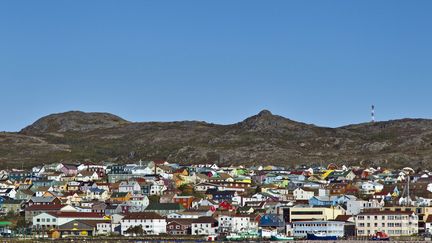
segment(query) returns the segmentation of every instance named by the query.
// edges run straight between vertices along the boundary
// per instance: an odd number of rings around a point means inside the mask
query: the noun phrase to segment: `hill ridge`
[[[140,159],[144,160],[165,159],[173,162],[186,163],[214,162],[252,164],[270,164],[292,166],[299,164],[329,162],[352,164],[374,163],[391,166],[400,166],[409,165],[428,166],[432,160],[432,119],[403,119],[370,123],[355,124],[334,128],[322,127],[295,121],[273,114],[266,109],[235,124],[223,125],[197,121],[161,122],[131,122],[110,113],[73,111],[53,114],[43,117],[17,133],[0,133],[0,166],[24,162],[29,165],[48,162],[85,160],[102,161],[132,162]]]

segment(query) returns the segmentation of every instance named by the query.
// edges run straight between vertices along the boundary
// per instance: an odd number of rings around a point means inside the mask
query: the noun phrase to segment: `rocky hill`
[[[103,113],[86,113],[76,111],[50,115],[42,118],[17,133],[0,133],[0,164],[3,168],[21,165],[28,166],[37,164],[64,161],[82,161],[86,160],[98,162],[104,160],[120,162],[161,159],[182,163],[215,162],[229,164],[270,164],[290,166],[301,164],[315,164],[332,162],[350,164],[372,164],[398,167],[408,165],[415,167],[431,167],[432,157],[432,120],[418,119],[407,119],[352,125],[336,128],[326,128],[293,121],[264,110],[258,114],[233,125],[219,125],[193,121],[169,122],[130,122],[111,114]]]

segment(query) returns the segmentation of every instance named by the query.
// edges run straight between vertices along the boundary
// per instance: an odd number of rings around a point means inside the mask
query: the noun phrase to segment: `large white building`
[[[158,235],[162,233],[166,233],[166,229],[167,223],[165,218],[156,213],[152,212],[141,212],[137,213],[131,213],[126,215],[121,221],[121,235],[130,236],[126,232],[128,229],[137,226],[141,226],[147,235]]]
[[[384,232],[391,236],[409,236],[413,235],[418,234],[418,216],[411,211],[394,211],[386,210],[380,211],[371,211],[363,212],[357,215],[355,220],[357,233],[358,236],[369,236],[374,234],[377,232]]]
[[[317,232],[324,233],[329,236],[332,236],[343,237],[345,232],[344,230],[345,222],[337,221],[298,221],[292,223],[293,231],[293,236],[296,237],[306,237],[308,232],[309,233],[315,233]]]
[[[50,213],[42,213],[38,215],[33,217],[33,228],[38,229],[45,228],[54,228],[69,222],[76,220],[103,220],[104,216],[100,213],[86,212],[64,212],[60,211],[55,213],[48,212]]]
[[[252,228],[256,228],[256,224],[251,223],[250,216],[248,215],[219,215],[217,220],[218,220],[219,225],[219,230],[225,232],[240,232],[249,230]]]

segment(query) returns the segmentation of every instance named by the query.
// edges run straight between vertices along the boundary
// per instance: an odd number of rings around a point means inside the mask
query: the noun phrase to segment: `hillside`
[[[221,125],[192,121],[170,122],[130,122],[109,113],[86,113],[76,111],[50,115],[42,118],[17,133],[0,133],[0,162],[2,167],[23,166],[62,161],[100,161],[105,160],[121,162],[144,160],[164,159],[174,162],[185,163],[214,162],[234,164],[272,164],[290,166],[306,163],[313,164],[333,162],[351,164],[361,164],[368,163],[396,167],[408,165],[416,167],[431,167],[432,157],[432,120],[418,119],[407,119],[352,125],[336,128],[326,128],[293,121],[265,110],[238,123],[229,125]]]

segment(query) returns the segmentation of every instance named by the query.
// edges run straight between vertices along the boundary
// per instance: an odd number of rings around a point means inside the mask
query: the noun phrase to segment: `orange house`
[[[181,204],[184,208],[189,209],[192,207],[192,203],[195,198],[196,197],[190,196],[180,196],[176,195],[173,197],[173,201],[176,203]]]

